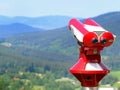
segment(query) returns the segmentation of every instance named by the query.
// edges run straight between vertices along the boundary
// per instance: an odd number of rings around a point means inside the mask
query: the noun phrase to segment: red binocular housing
[[[85,21],[83,25],[80,21],[79,21],[75,19],[71,19],[69,23],[69,28],[72,32],[77,40],[79,45],[81,46],[80,49],[80,53],[79,58],[77,63],[70,68],[70,72],[80,81],[82,86],[85,87],[97,87],[100,80],[111,71],[101,62],[101,58],[100,51],[103,50],[104,47],[107,47],[113,44],[115,36],[110,32],[101,27],[101,26],[91,19],[90,18],[86,20]]]

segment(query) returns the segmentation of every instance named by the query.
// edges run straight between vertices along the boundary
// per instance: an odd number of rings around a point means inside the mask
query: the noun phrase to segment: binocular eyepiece
[[[110,32],[101,27],[100,25],[95,22],[91,19],[89,19],[85,20],[84,24],[77,20],[73,18],[73,19],[70,20],[69,24],[69,28],[72,32],[78,41],[79,42],[84,44],[82,45],[89,47],[97,45],[100,46],[107,47],[111,45],[112,45],[112,44],[114,41],[115,36]]]
[[[88,32],[88,33],[84,35],[83,40],[84,47],[85,46],[93,46],[98,44],[102,46],[107,47],[111,45],[112,45],[113,41],[114,41],[114,37],[113,34],[112,34],[109,32],[104,32],[99,36],[94,32]]]
[[[112,45],[112,44],[114,41],[114,37],[112,33],[108,32],[105,32],[101,34],[100,37],[100,42],[104,47],[108,47],[108,46]]]
[[[102,43],[104,45],[107,41],[104,37],[101,41],[101,45]]]
[[[93,44],[97,44],[98,43],[98,39],[97,38],[93,38],[92,41]]]

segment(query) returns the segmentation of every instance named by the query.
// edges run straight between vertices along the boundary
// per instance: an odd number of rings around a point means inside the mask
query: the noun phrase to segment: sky
[[[36,17],[42,16],[55,15],[62,15],[66,16],[79,17],[84,18],[97,16],[105,13],[117,11],[120,11],[120,0],[0,0],[0,15],[7,16],[19,16]]]

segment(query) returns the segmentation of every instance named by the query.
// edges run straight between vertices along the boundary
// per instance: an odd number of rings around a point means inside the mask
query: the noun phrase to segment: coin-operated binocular
[[[81,82],[81,85],[85,88],[89,88],[86,90],[97,90],[95,89],[98,85],[100,80],[111,71],[102,63],[101,58],[100,51],[104,49],[104,47],[107,47],[111,45],[114,41],[115,35],[114,35],[110,32],[101,27],[101,26],[91,19],[89,18],[84,21],[84,24],[79,21],[75,19],[71,19],[69,23],[69,28],[72,32],[73,33],[75,38],[76,38],[78,43],[81,47],[80,48],[80,53],[78,62],[70,68],[70,72]]]

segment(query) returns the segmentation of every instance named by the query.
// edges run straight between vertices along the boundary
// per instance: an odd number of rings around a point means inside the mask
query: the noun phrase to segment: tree
[[[10,78],[6,75],[1,75],[0,78],[0,90],[8,90],[8,89],[10,85]]]
[[[61,84],[60,82],[59,90],[74,90],[75,87],[70,83],[68,82],[62,82]]]
[[[115,77],[111,75],[107,75],[101,82],[102,85],[108,84],[112,85],[119,80]]]

